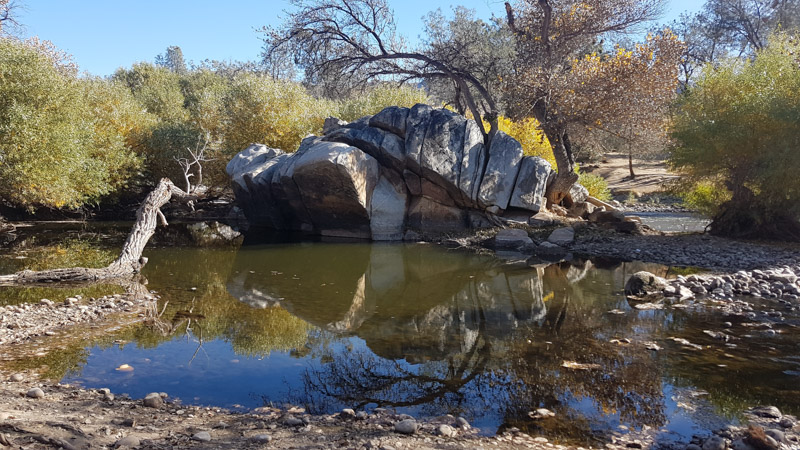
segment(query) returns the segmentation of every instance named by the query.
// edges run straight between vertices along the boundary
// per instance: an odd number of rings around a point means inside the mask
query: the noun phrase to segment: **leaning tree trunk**
[[[60,282],[89,282],[101,280],[128,277],[138,273],[147,262],[147,258],[141,256],[147,243],[154,233],[159,218],[163,224],[167,225],[166,219],[159,209],[174,196],[180,199],[190,201],[196,198],[177,188],[168,178],[163,178],[153,191],[149,193],[137,211],[137,219],[123,246],[121,253],[117,259],[104,268],[85,268],[81,267],[36,271],[27,270],[8,275],[0,275],[0,285],[36,284]]]

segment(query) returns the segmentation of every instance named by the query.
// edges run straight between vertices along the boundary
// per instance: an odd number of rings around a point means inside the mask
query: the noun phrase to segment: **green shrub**
[[[603,201],[607,201],[612,199],[611,193],[607,182],[603,177],[593,174],[580,172],[578,182],[579,183],[584,186],[589,191],[589,195]]]
[[[148,112],[156,115],[159,119],[170,122],[179,122],[188,119],[188,113],[184,106],[185,100],[181,88],[179,75],[163,67],[158,67],[149,63],[138,63],[133,65],[131,69],[120,69],[113,75],[112,79],[128,87],[136,99]]]
[[[253,74],[243,74],[234,80],[224,100],[226,120],[222,128],[224,155],[232,156],[253,143],[260,143],[289,152],[296,150],[301,140],[307,135],[320,133],[325,118],[333,111],[332,102],[315,99],[298,83],[274,80],[270,78]]]
[[[714,186],[725,189],[725,195],[705,195],[713,215],[711,233],[740,237],[775,237],[800,239],[800,178],[796,175],[800,162],[800,68],[796,58],[800,51],[800,42],[777,34],[751,61],[732,60],[713,67],[707,67],[697,85],[683,95],[677,107],[672,136],[675,143],[671,156],[672,167],[685,176],[688,183],[699,184],[713,182]]]
[[[76,71],[51,45],[34,40],[24,42],[10,38],[0,38],[0,155],[0,197],[15,205],[31,208],[42,207],[77,207],[87,202],[93,202],[123,186],[138,168],[140,162],[128,146],[135,105],[124,93],[97,80],[84,81],[77,78]],[[111,117],[118,119],[109,123]]]
[[[709,217],[713,216],[716,212],[719,206],[725,202],[730,200],[730,192],[719,184],[709,181],[700,181],[693,183],[681,183],[676,191],[683,201],[684,206],[690,209]]]
[[[337,117],[348,122],[353,121],[365,116],[376,114],[386,107],[393,106],[410,107],[418,103],[430,103],[428,96],[423,90],[406,85],[398,86],[394,84],[381,84],[365,90],[365,92],[347,100],[339,102],[338,109],[332,114]]]

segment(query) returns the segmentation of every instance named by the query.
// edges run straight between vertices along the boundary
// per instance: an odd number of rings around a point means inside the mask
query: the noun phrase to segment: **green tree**
[[[129,97],[98,80],[83,81],[77,78],[77,68],[50,44],[33,39],[24,42],[11,38],[0,38],[0,155],[0,196],[13,204],[30,208],[43,207],[75,207],[93,201],[122,187],[138,168],[139,161],[127,145],[135,114]],[[109,123],[110,116],[118,118],[116,123]],[[118,103],[113,99],[114,94],[123,100]]]
[[[156,65],[167,69],[179,75],[184,75],[188,72],[181,48],[178,46],[171,46],[166,49],[164,54],[157,55],[155,59]]]
[[[778,35],[750,61],[728,60],[717,67],[707,66],[695,87],[684,94],[679,103],[672,136],[675,142],[671,158],[673,166],[687,177],[689,183],[711,184],[728,195],[716,197],[730,199],[716,206],[709,230],[714,234],[738,237],[768,237],[800,239],[800,178],[797,174],[800,163],[800,69],[797,59],[800,49],[798,42],[783,35]]]
[[[138,63],[133,65],[131,69],[120,69],[113,75],[112,79],[128,87],[135,97],[148,112],[156,115],[159,119],[169,122],[179,122],[184,121],[189,117],[184,107],[185,100],[181,88],[179,75],[163,67],[159,67],[149,63]]]

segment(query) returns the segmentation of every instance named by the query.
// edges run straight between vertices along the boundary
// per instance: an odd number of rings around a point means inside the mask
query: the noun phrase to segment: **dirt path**
[[[645,160],[634,158],[634,171],[637,178],[629,179],[628,155],[610,153],[605,155],[597,168],[593,169],[591,173],[602,176],[608,183],[613,194],[619,194],[627,192],[634,192],[640,194],[647,194],[663,190],[663,185],[679,177],[669,172],[665,160]]]

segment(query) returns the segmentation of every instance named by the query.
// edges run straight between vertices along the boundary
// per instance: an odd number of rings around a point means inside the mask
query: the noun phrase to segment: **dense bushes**
[[[95,80],[79,80],[75,69],[52,46],[33,40],[24,42],[10,38],[1,38],[0,44],[0,197],[14,204],[30,208],[41,207],[76,207],[88,202],[93,202],[123,186],[139,167],[139,160],[130,149],[129,138],[143,119],[129,93]]]
[[[797,173],[800,166],[800,70],[796,55],[800,54],[800,44],[782,36],[775,36],[766,49],[759,51],[751,61],[732,60],[715,67],[707,67],[697,85],[686,93],[678,105],[679,111],[675,117],[673,137],[676,144],[672,151],[671,161],[674,167],[686,176],[688,182],[700,187],[694,190],[696,201],[713,202],[713,219],[710,229],[712,233],[741,237],[775,237],[800,239],[800,178]]]

